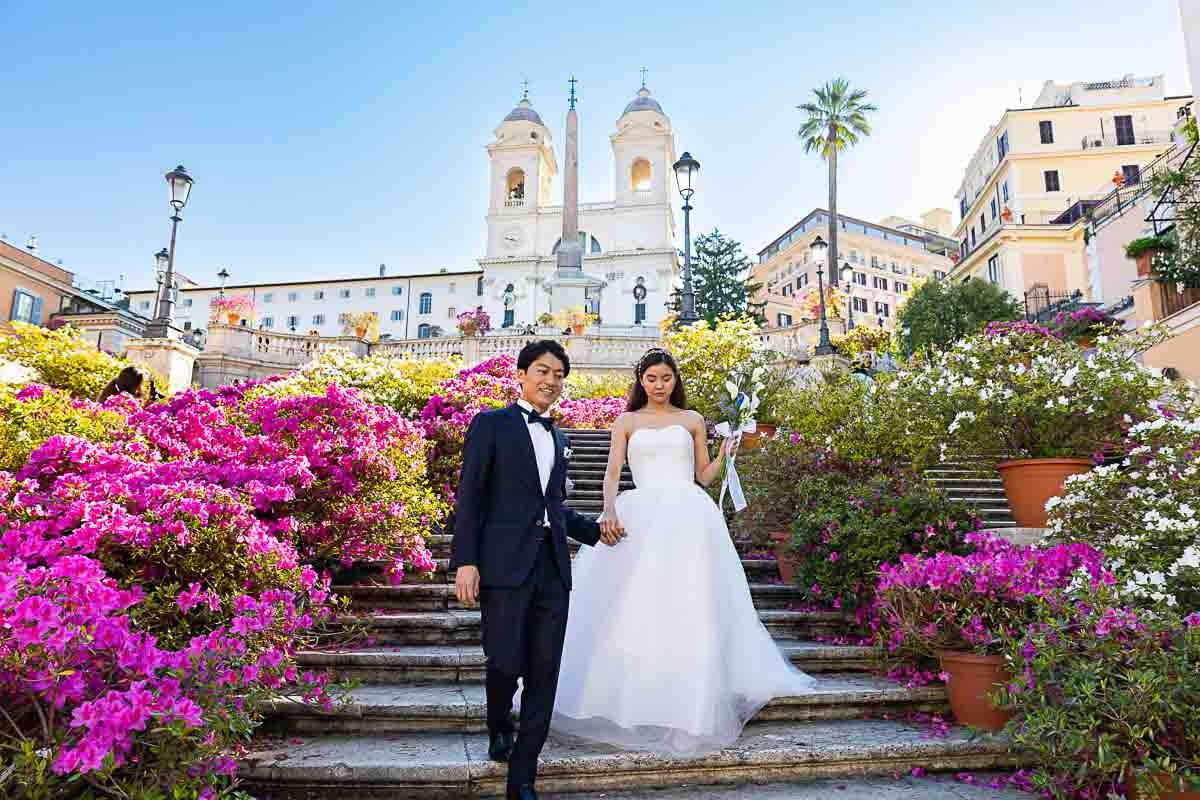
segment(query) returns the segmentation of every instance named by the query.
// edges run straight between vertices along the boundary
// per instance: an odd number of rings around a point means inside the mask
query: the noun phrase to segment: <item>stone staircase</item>
[[[247,790],[260,800],[503,796],[505,766],[488,761],[485,727],[484,659],[479,640],[479,612],[458,606],[448,566],[450,536],[429,537],[439,567],[431,577],[407,576],[402,586],[385,585],[382,563],[370,565],[363,584],[334,587],[352,603],[342,623],[366,624],[373,641],[368,645],[306,651],[297,656],[304,669],[325,670],[361,681],[349,703],[327,712],[298,702],[279,702],[270,709],[268,724],[240,769]],[[909,715],[946,712],[944,687],[908,688],[871,674],[876,654],[872,647],[825,644],[817,638],[848,631],[849,620],[840,613],[795,610],[796,590],[768,582],[777,574],[774,562],[748,559],[742,562],[759,616],[790,661],[819,679],[814,693],[776,699],[759,712],[734,747],[693,759],[627,751],[553,734],[540,761],[539,789],[544,793],[628,791],[638,797],[663,788],[750,784],[748,797],[768,782],[778,789],[800,781],[791,797],[841,796],[846,787],[868,798],[879,783],[868,776],[906,775],[916,768],[937,773],[1005,768],[1014,764],[1003,739],[955,729],[945,738],[935,738]],[[600,456],[601,445],[578,441],[574,462],[573,475],[587,476]],[[838,795],[807,792],[825,779],[838,779]],[[594,500],[574,497],[581,512],[599,511]]]
[[[602,430],[566,430],[572,452],[569,462],[568,477],[571,482],[568,504],[582,513],[597,516],[603,511],[603,483],[610,447],[610,432]],[[634,485],[628,465],[623,465],[620,490],[633,489]]]

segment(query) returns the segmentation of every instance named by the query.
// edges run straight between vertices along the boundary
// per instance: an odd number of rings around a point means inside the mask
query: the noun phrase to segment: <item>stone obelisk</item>
[[[578,208],[578,122],[575,108],[576,102],[575,85],[577,81],[572,77],[569,82],[570,86],[569,109],[566,122],[564,169],[564,199],[562,215],[562,231],[560,244],[557,253],[557,270],[560,277],[570,277],[579,276],[582,270],[583,249],[579,241]]]

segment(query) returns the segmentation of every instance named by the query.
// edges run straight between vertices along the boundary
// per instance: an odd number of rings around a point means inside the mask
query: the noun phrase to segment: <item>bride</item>
[[[730,448],[726,439],[716,460],[709,461],[704,418],[686,407],[685,390],[674,358],[666,351],[654,348],[639,361],[626,412],[614,424],[604,487],[603,531],[626,537],[617,548],[582,549],[574,561],[574,583],[552,726],[556,731],[625,747],[685,756],[722,748],[735,742],[746,722],[772,698],[810,691],[815,680],[790,666],[757,616],[739,557],[731,541],[721,510],[696,483],[709,484],[717,477]],[[620,474],[627,457],[637,489],[618,494]]]

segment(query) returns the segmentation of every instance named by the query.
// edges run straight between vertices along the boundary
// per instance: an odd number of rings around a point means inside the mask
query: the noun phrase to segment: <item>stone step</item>
[[[603,491],[604,476],[601,472],[597,474],[588,473],[584,476],[576,477],[572,478],[573,486],[569,497],[575,497],[580,491]],[[619,484],[619,491],[625,491],[635,489],[634,481],[622,479]]]
[[[414,685],[399,684],[360,686],[351,692],[350,701],[327,711],[298,699],[277,701],[266,708],[269,729],[277,733],[295,735],[486,732],[486,693],[483,685],[460,683]],[[827,673],[818,677],[816,687],[801,695],[775,698],[760,710],[754,721],[842,720],[914,712],[941,714],[948,710],[945,688],[939,685],[909,689],[886,679],[860,674]]]
[[[737,743],[719,752],[685,758],[645,752],[632,752],[575,738],[551,736],[539,762],[538,790],[543,793],[678,788],[682,785],[709,785],[908,774],[918,768],[934,773],[1006,768],[1016,764],[1005,738],[986,734],[973,736],[964,729],[952,729],[945,738],[930,737],[922,726],[891,720],[861,720],[767,722],[748,726]],[[256,796],[280,800],[353,797],[357,800],[498,796],[503,794],[507,767],[487,759],[487,734],[342,735],[285,740],[264,739],[254,744],[238,766],[245,790]]]
[[[447,575],[446,579],[438,582],[426,582],[397,585],[335,585],[332,591],[350,599],[352,609],[434,610],[462,609],[455,596],[454,586]],[[762,583],[750,585],[750,591],[756,607],[761,609],[784,608],[803,599],[799,589],[790,585]]]
[[[976,477],[972,478],[964,477],[943,477],[926,474],[925,476],[928,481],[942,487],[951,488],[962,486],[985,486],[1003,489],[1003,483],[1000,478]]]
[[[410,611],[373,609],[369,612],[350,613],[338,616],[337,622],[344,625],[365,623],[371,637],[379,644],[397,645],[464,644],[478,645],[480,641],[480,612],[476,610]],[[798,611],[779,609],[758,610],[759,619],[775,639],[812,639],[844,633],[851,625],[849,618],[840,612],[824,611]]]
[[[373,683],[425,682],[480,683],[484,680],[485,657],[479,645],[431,645],[427,646],[376,646],[347,649],[299,652],[297,656],[298,662],[306,669],[331,670],[339,677]],[[808,673],[872,671],[877,667],[878,650],[872,646],[835,645],[803,640],[776,640],[781,650],[794,665]]]
[[[573,794],[571,800],[830,800],[835,797],[839,800],[1029,800],[1030,795],[1013,788],[993,789],[988,786],[994,780],[1001,786],[1007,786],[1007,773],[971,773],[970,784],[952,775],[925,775],[916,778],[909,774],[880,777],[856,777],[815,780],[805,783],[788,782],[770,783],[755,781],[732,786],[713,786],[707,787],[684,785],[676,788]]]
[[[449,570],[449,557],[436,557],[447,551],[449,546],[437,543],[439,550],[434,552],[435,570],[429,573],[406,573],[403,577],[403,585],[416,585],[435,584],[452,582],[454,577]],[[748,579],[751,583],[768,583],[772,577],[778,577],[777,565],[774,560],[762,559],[742,559],[742,563]],[[382,586],[388,583],[385,572],[388,562],[380,561],[369,561],[361,564],[362,577],[353,580],[367,584],[373,582]],[[582,545],[568,538],[568,545],[571,552],[575,554]],[[998,527],[990,522],[989,527]]]

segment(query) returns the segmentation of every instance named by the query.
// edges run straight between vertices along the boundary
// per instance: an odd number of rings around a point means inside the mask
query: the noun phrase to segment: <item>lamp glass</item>
[[[810,247],[814,261],[821,267],[825,262],[828,244],[818,235],[811,244]]]
[[[181,164],[165,176],[169,188],[170,204],[179,211],[186,205],[194,181]]]
[[[695,192],[698,181],[699,163],[686,152],[673,166],[676,175],[679,192],[685,195],[689,195]]]
[[[168,264],[168,256],[163,250],[155,254],[155,266],[156,274],[161,277],[165,272]]]

